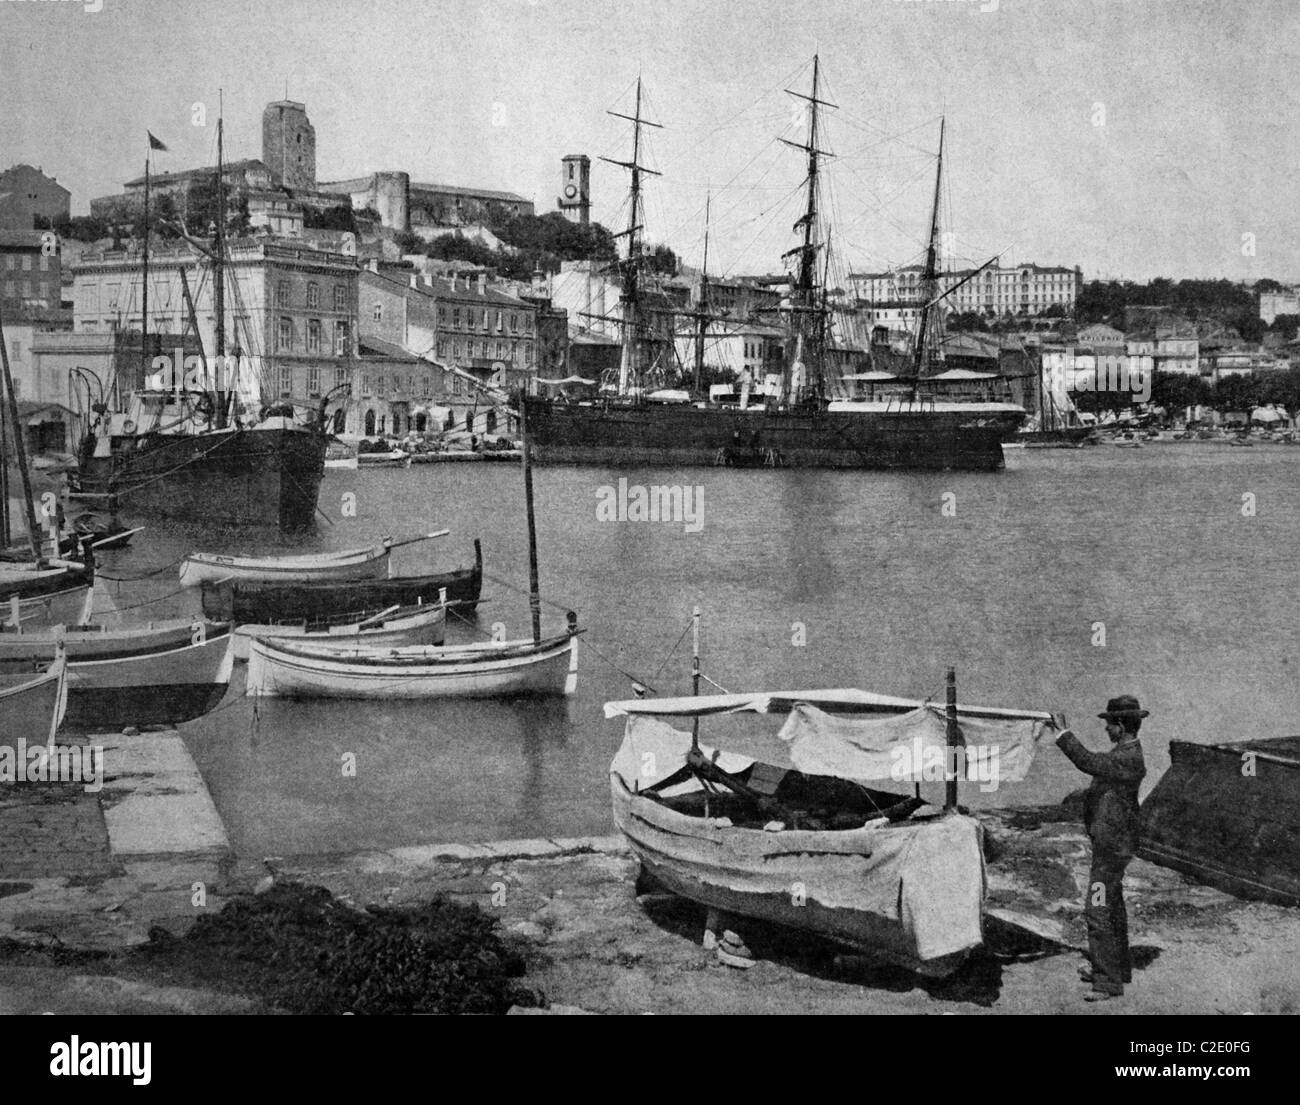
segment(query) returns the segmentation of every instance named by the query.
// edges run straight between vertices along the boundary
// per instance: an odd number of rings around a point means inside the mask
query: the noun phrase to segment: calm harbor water
[[[240,855],[254,856],[611,831],[607,771],[622,725],[602,718],[603,701],[631,696],[630,671],[662,693],[689,692],[689,618],[693,604],[704,608],[704,672],[729,690],[853,686],[909,696],[942,695],[945,666],[955,665],[961,701],[1064,711],[1094,748],[1105,743],[1096,713],[1113,694],[1136,693],[1152,714],[1143,732],[1151,787],[1167,765],[1169,738],[1209,741],[1300,732],[1295,561],[1300,547],[1300,449],[1167,444],[1138,450],[1014,451],[1001,474],[538,468],[534,479],[546,628],[560,629],[565,608],[575,609],[586,629],[577,696],[557,702],[304,702],[244,698],[242,669],[219,711],[182,729]],[[397,570],[413,573],[469,561],[473,536],[483,538],[486,573],[522,588],[527,580],[522,481],[515,465],[468,464],[327,473],[320,503],[335,521],[293,546],[301,550],[343,548],[444,527],[453,535],[394,553]],[[101,566],[110,575],[140,576],[190,551],[289,551],[273,537],[154,525]],[[635,485],[688,485],[703,494],[701,531],[676,523],[597,521],[601,487],[616,487],[621,476]],[[1085,781],[1053,746],[1046,745],[1026,780],[985,796],[966,786],[962,801],[1010,806],[1056,800]],[[149,578],[104,586],[126,617],[163,617],[198,610],[197,592],[177,593],[174,567]],[[528,635],[527,597],[488,579],[476,626],[452,626],[449,641],[468,640],[500,621],[512,637]],[[760,752],[776,727],[769,719],[750,719],[747,746]],[[356,518],[339,517],[345,492],[356,495]],[[737,733],[736,722],[706,723],[705,733]],[[356,754],[356,778],[343,776],[343,754]],[[1242,515],[1246,493],[1254,496],[1254,516]]]

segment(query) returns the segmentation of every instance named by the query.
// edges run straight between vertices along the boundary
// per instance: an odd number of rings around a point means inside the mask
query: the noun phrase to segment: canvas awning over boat
[[[898,379],[895,375],[891,373],[883,371],[869,371],[864,373],[848,374],[843,375],[839,378],[846,381],[877,382],[883,382]]]
[[[785,714],[787,719],[779,734],[789,767],[810,774],[829,775],[859,781],[888,779],[912,782],[945,778],[944,767],[953,758],[948,749],[945,709],[935,704],[855,689],[834,689],[630,700],[605,703],[605,717],[629,716],[629,734],[639,718],[689,718],[745,713]],[[1054,729],[1050,712],[957,705],[964,761],[953,768],[969,780],[986,782],[1019,781],[1025,777],[1041,736]],[[710,737],[715,745],[727,743],[721,733]]]
[[[560,386],[580,384],[590,386],[595,386],[596,380],[584,378],[576,375],[571,375],[561,379],[537,379],[537,383],[550,386]]]

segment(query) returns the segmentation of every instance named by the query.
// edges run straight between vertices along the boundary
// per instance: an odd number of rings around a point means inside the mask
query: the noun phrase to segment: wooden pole
[[[0,314],[0,363],[3,369],[3,386],[7,400],[9,422],[13,429],[15,456],[23,486],[27,523],[27,536],[34,560],[39,564],[43,562],[39,542],[39,534],[35,513],[25,447],[17,406],[3,326],[3,318]]]
[[[9,495],[7,431],[7,414],[4,408],[4,404],[0,402],[0,548],[7,548],[11,540],[8,499]]]
[[[149,264],[150,169],[150,158],[147,151],[146,160],[144,203],[144,218],[142,252],[142,343],[141,347],[142,365],[141,373],[138,379],[141,385],[147,376],[151,363],[149,345],[149,322],[148,318],[149,302],[148,298]]]
[[[522,462],[525,490],[529,561],[529,600],[533,640],[535,644],[540,642],[540,600],[531,457],[531,441],[527,424],[526,405],[525,401],[520,403],[520,421],[522,444]]]
[[[960,747],[960,733],[957,718],[957,705],[955,671],[951,666],[947,671],[946,684],[946,745],[949,750]],[[958,781],[956,771],[946,779],[945,810],[952,810],[957,807],[958,793]],[[949,765],[957,758],[953,755]]]
[[[700,652],[700,634],[701,612],[700,608],[697,604],[693,610],[692,638],[693,642],[692,667],[692,679],[693,695],[698,697],[701,677]],[[692,720],[692,750],[698,752],[699,718],[697,714]]]

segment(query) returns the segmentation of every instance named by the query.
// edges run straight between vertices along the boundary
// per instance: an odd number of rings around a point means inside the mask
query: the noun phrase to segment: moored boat
[[[378,545],[368,548],[309,554],[258,557],[195,552],[185,558],[180,565],[180,586],[189,587],[226,580],[306,582],[321,580],[361,580],[382,578],[389,574],[391,552],[395,548],[447,535],[446,529],[399,541],[387,537]]]
[[[56,655],[43,671],[0,675],[0,748],[18,749],[18,740],[24,740],[28,745],[51,744],[64,716],[66,704],[66,659],[61,655]]]
[[[234,667],[234,636],[223,632],[220,636],[184,642],[181,646],[106,658],[67,663],[67,709],[62,727],[78,731],[110,731],[128,726],[173,725],[193,720],[215,709],[227,690]],[[42,664],[40,658],[24,661],[29,668]],[[12,670],[21,664],[4,665]]]
[[[344,615],[327,622],[309,622],[304,619],[289,623],[240,626],[236,632],[236,660],[248,660],[252,639],[271,639],[308,644],[316,643],[386,648],[444,644],[447,606],[437,603]]]
[[[547,639],[481,643],[458,646],[385,649],[254,639],[250,645],[247,695],[322,698],[377,698],[498,697],[572,694],[577,685],[577,635],[575,631]]]
[[[33,629],[63,625],[79,625],[89,622],[93,608],[93,587],[85,583],[60,590],[24,598],[16,593],[9,595],[0,607],[0,619],[10,628],[19,627]]]
[[[62,644],[71,663],[104,659],[118,659],[181,647],[199,640],[220,637],[230,631],[229,623],[177,618],[124,627],[112,627],[101,624],[62,624],[52,627],[23,627],[15,631],[6,624],[0,624],[0,672],[8,665],[47,661],[54,646]]]
[[[349,611],[378,611],[395,605],[404,606],[438,602],[441,590],[458,613],[472,613],[479,600],[482,582],[482,556],[480,540],[474,539],[475,561],[472,567],[418,576],[397,576],[384,579],[296,581],[236,580],[202,583],[202,607],[206,616],[218,620],[232,620],[241,624],[265,624],[298,620],[321,621]]]

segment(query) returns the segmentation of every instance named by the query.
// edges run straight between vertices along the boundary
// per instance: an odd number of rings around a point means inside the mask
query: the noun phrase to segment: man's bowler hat
[[[1144,718],[1149,716],[1149,711],[1141,709],[1137,698],[1130,695],[1122,695],[1109,700],[1105,711],[1096,716],[1109,721],[1124,718]]]

